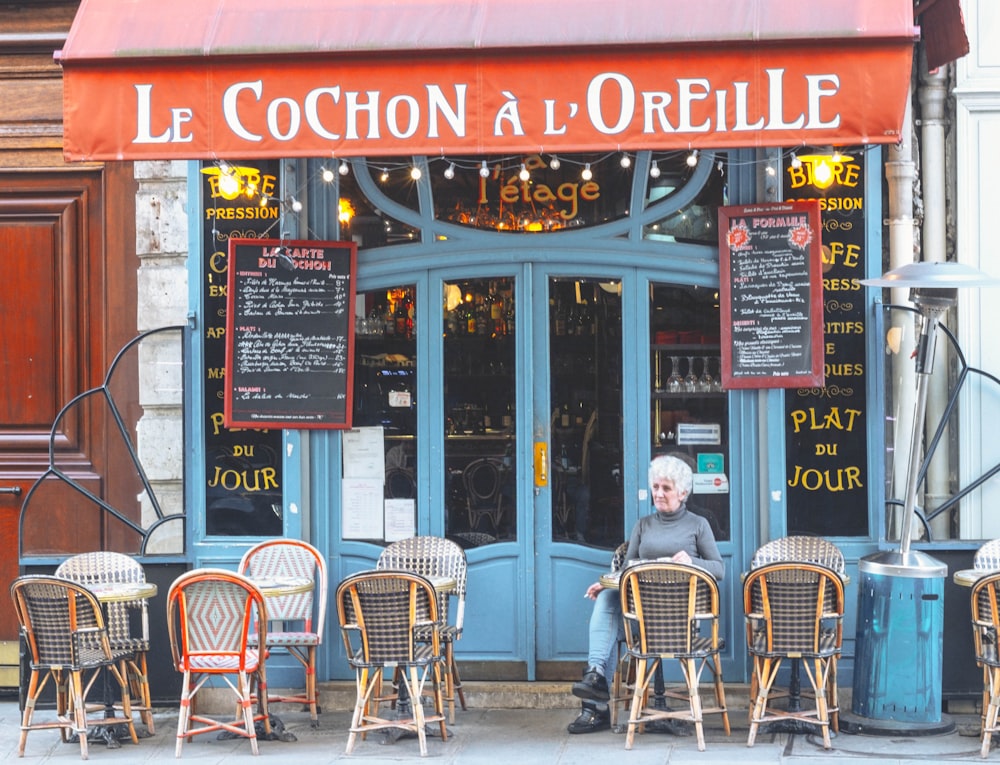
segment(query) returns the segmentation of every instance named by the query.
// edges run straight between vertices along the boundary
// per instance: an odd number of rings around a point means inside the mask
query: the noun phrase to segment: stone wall
[[[187,163],[183,161],[148,161],[135,163],[134,170],[138,188],[136,199],[136,252],[139,259],[138,284],[138,330],[142,332],[162,327],[186,325],[188,313],[188,259]],[[184,511],[183,375],[181,332],[154,335],[146,340],[140,350],[140,403],[143,413],[138,425],[136,439],[140,458],[163,512],[181,518]],[[182,553],[184,549],[183,523],[165,523],[151,536],[147,553]],[[147,498],[143,498],[143,526],[148,528],[157,518]]]

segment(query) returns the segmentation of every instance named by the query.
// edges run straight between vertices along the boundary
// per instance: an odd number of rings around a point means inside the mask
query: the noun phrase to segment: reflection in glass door
[[[513,278],[482,278],[443,283],[444,461],[446,496],[445,535],[469,548],[517,539],[516,448],[515,288]]]
[[[550,277],[548,285],[549,307],[550,400],[552,537],[554,541],[573,541],[603,548],[615,548],[623,539],[624,503],[622,481],[623,443],[622,414],[622,319],[620,282],[570,277]]]

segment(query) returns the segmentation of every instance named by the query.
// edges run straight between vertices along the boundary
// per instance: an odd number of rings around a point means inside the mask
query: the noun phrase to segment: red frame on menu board
[[[352,242],[302,240],[229,239],[224,420],[226,427],[268,428],[273,427],[350,429],[352,413],[356,244]]]
[[[821,387],[824,383],[821,217],[818,200],[720,207],[719,220],[721,337],[722,343],[721,373],[724,388],[788,388]]]

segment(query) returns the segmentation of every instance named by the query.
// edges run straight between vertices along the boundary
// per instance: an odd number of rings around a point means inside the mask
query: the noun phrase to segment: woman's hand
[[[588,588],[584,596],[592,600],[596,600],[597,596],[605,587],[598,582],[595,582]]]

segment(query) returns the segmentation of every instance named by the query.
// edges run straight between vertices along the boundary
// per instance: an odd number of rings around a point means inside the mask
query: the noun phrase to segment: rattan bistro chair
[[[440,632],[440,638],[446,659],[445,698],[449,708],[449,722],[455,723],[455,698],[457,694],[463,712],[467,707],[458,667],[454,654],[454,643],[462,637],[467,587],[467,559],[463,548],[454,541],[434,536],[416,536],[391,543],[381,552],[376,568],[410,571],[427,577],[446,577],[455,581],[455,588],[439,599],[441,621],[444,625]],[[449,604],[454,597],[454,608]]]
[[[842,644],[842,623],[844,611],[843,580],[837,572],[824,566],[803,562],[779,562],[766,564],[749,572],[744,580],[744,605],[747,645],[752,658],[755,693],[752,703],[748,746],[753,746],[760,723],[791,718],[819,726],[826,749],[831,748],[830,735],[829,685]],[[775,707],[769,701],[769,693],[784,659],[800,660],[814,691],[814,709],[787,710]]]
[[[425,724],[439,722],[441,740],[447,739],[441,688],[443,657],[436,627],[440,627],[436,593],[431,582],[421,575],[402,571],[376,570],[360,572],[347,577],[338,586],[336,596],[339,620],[348,662],[356,673],[356,697],[346,749],[347,754],[352,753],[359,733],[364,740],[369,732],[389,728],[402,729],[417,734],[421,756],[427,756]],[[403,715],[401,710],[390,716],[381,716],[376,692],[383,682],[383,670],[397,667],[402,670],[402,690],[409,699],[410,716]],[[430,680],[434,712],[428,716],[424,711],[421,699],[428,676]]]
[[[974,644],[976,661],[984,668],[984,700],[981,729],[981,755],[985,758],[989,753],[993,734],[998,733],[998,711],[1000,711],[1000,654],[998,654],[998,635],[1000,635],[1000,570],[983,576],[973,585],[971,593],[971,609]]]
[[[268,625],[266,637],[267,649],[282,647],[305,668],[304,694],[290,696],[270,695],[269,702],[301,703],[309,707],[312,727],[318,726],[318,705],[316,675],[317,649],[322,643],[326,617],[327,595],[327,573],[325,560],[317,549],[304,541],[292,539],[270,539],[253,546],[242,557],[238,571],[252,579],[304,579],[316,582],[312,590],[288,595],[274,595],[267,598]],[[251,633],[251,646],[256,646],[256,633]]]
[[[29,653],[30,670],[18,745],[18,756],[23,758],[28,733],[33,730],[58,728],[65,743],[75,734],[79,741],[82,759],[88,759],[88,728],[94,726],[127,726],[132,742],[138,743],[131,712],[125,662],[127,651],[112,648],[101,607],[95,596],[83,586],[60,577],[44,576],[21,576],[12,583],[11,592],[23,639]],[[109,673],[117,683],[123,712],[122,716],[108,715],[105,703],[99,704],[99,714],[88,716],[87,695],[103,672]],[[35,721],[36,703],[50,680],[54,683],[56,694],[55,720]]]
[[[751,560],[750,568],[754,569],[771,562],[800,562],[814,563],[831,569],[841,576],[845,575],[845,559],[843,553],[836,545],[821,537],[802,535],[792,535],[771,540],[758,548]],[[839,691],[837,673],[837,658],[834,657],[830,669],[827,705],[830,715],[831,730],[839,733]],[[788,689],[777,690],[773,685],[768,696],[770,700],[789,696]],[[755,675],[751,678],[750,699],[750,711],[757,692]]]
[[[167,603],[168,628],[175,669],[183,674],[175,753],[180,758],[185,739],[213,731],[224,731],[250,740],[253,755],[259,754],[255,722],[262,721],[266,736],[271,733],[267,702],[267,690],[264,653],[250,645],[250,631],[255,628],[257,646],[265,645],[266,605],[260,589],[246,577],[224,569],[201,568],[190,571],[177,578],[170,587]],[[237,715],[233,721],[216,719],[194,712],[195,697],[208,680],[214,677],[220,677],[234,693],[237,701]],[[253,710],[254,690],[260,707],[256,716]]]
[[[675,563],[654,561],[631,565],[622,572],[619,586],[628,652],[635,662],[635,678],[625,748],[631,750],[636,730],[641,730],[646,723],[661,719],[676,719],[692,722],[696,732],[698,749],[704,752],[703,714],[721,713],[725,732],[729,735],[730,729],[719,656],[721,645],[719,634],[719,591],[714,577],[699,567]],[[686,709],[662,709],[649,704],[650,688],[657,667],[670,658],[679,661],[685,681],[685,688],[666,691],[666,695],[686,701]],[[706,666],[713,675],[715,704],[703,708],[699,690],[700,677]]]
[[[123,650],[129,654],[126,663],[133,710],[139,712],[149,734],[154,734],[155,730],[147,664],[147,654],[149,650],[149,625],[147,599],[109,602],[105,606],[109,640],[113,650]],[[96,551],[75,555],[62,562],[56,569],[55,574],[85,585],[112,583],[136,584],[146,582],[145,572],[142,565],[129,555],[107,551]],[[133,615],[137,616],[138,625],[133,628],[132,619]]]

